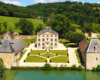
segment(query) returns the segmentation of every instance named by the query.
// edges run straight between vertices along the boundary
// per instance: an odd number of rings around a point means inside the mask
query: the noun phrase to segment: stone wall
[[[35,35],[25,35],[21,36],[15,36],[15,39],[36,39],[37,36]]]
[[[2,38],[10,40],[12,39],[8,34],[4,34],[6,35]]]
[[[2,58],[5,66],[6,68],[10,69],[12,65],[15,60],[14,61],[15,58],[14,53],[0,53],[0,58]]]
[[[92,70],[93,67],[97,67],[97,65],[100,65],[100,53],[86,53],[86,69],[88,69]]]

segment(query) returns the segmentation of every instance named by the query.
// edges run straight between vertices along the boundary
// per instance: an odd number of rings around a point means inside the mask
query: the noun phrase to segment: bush
[[[53,49],[53,47],[50,48]]]
[[[98,65],[96,69],[98,71],[100,71],[100,65]]]
[[[62,64],[60,68],[58,69],[63,70],[65,69]]]
[[[76,70],[76,65],[74,65],[72,66],[71,67],[72,70]]]
[[[46,70],[52,70],[52,68],[49,64],[45,64],[43,68],[41,69]]]
[[[96,68],[94,67],[93,66],[92,71],[96,71]]]
[[[80,65],[77,69],[78,71],[82,71],[83,70],[81,66]]]
[[[55,55],[58,56],[58,54]]]
[[[49,58],[49,57],[50,56],[46,57]]]
[[[44,49],[44,47],[41,48]]]

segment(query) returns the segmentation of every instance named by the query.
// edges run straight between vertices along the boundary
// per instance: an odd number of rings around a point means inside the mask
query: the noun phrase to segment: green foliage
[[[98,65],[96,69],[98,71],[100,71],[100,65]]]
[[[76,65],[74,65],[72,66],[71,67],[72,70],[76,70]]]
[[[62,64],[60,68],[58,69],[60,70],[64,70],[65,68],[65,66],[64,68]]]
[[[52,29],[53,29],[59,33],[60,34],[64,35],[65,37],[66,31],[67,33],[71,24],[70,20],[64,15],[62,14],[58,14],[56,15],[55,15],[53,20],[52,21],[51,25]]]
[[[96,68],[94,67],[93,66],[92,71],[96,71]]]
[[[82,71],[83,70],[81,66],[80,65],[77,69],[78,71]]]
[[[7,26],[7,22],[3,22],[3,24],[5,28],[5,32],[6,32]]]
[[[42,24],[40,23],[36,29],[35,32],[37,32],[43,29],[44,28]]]
[[[5,78],[5,68],[3,64],[3,60],[0,58],[0,80],[4,80],[2,79]]]
[[[49,64],[45,64],[43,68],[41,69],[46,70],[52,70],[52,68]]]
[[[18,25],[19,23],[20,29],[24,35],[32,35],[33,34],[34,26],[32,22],[28,20],[27,21],[25,18],[21,19],[20,18]]]
[[[70,33],[69,40],[70,42],[74,43],[78,43],[84,39],[85,37],[85,35],[80,33],[75,33],[75,32],[71,34]]]

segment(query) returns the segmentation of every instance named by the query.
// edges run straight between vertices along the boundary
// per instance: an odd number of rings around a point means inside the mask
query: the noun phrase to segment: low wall
[[[38,36],[34,35],[25,35],[21,36],[15,36],[15,39],[34,39]]]

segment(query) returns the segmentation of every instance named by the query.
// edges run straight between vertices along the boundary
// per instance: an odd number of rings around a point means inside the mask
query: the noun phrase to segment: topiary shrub
[[[83,69],[80,65],[77,69],[78,71],[82,71]]]
[[[96,71],[96,68],[94,67],[93,66],[92,71]]]
[[[52,68],[49,64],[45,64],[43,68],[41,69],[46,70],[52,70]]]
[[[58,54],[55,55],[58,56]]]
[[[71,67],[72,70],[76,70],[76,65],[74,65],[72,66]]]
[[[49,58],[49,57],[50,56],[46,57]]]

